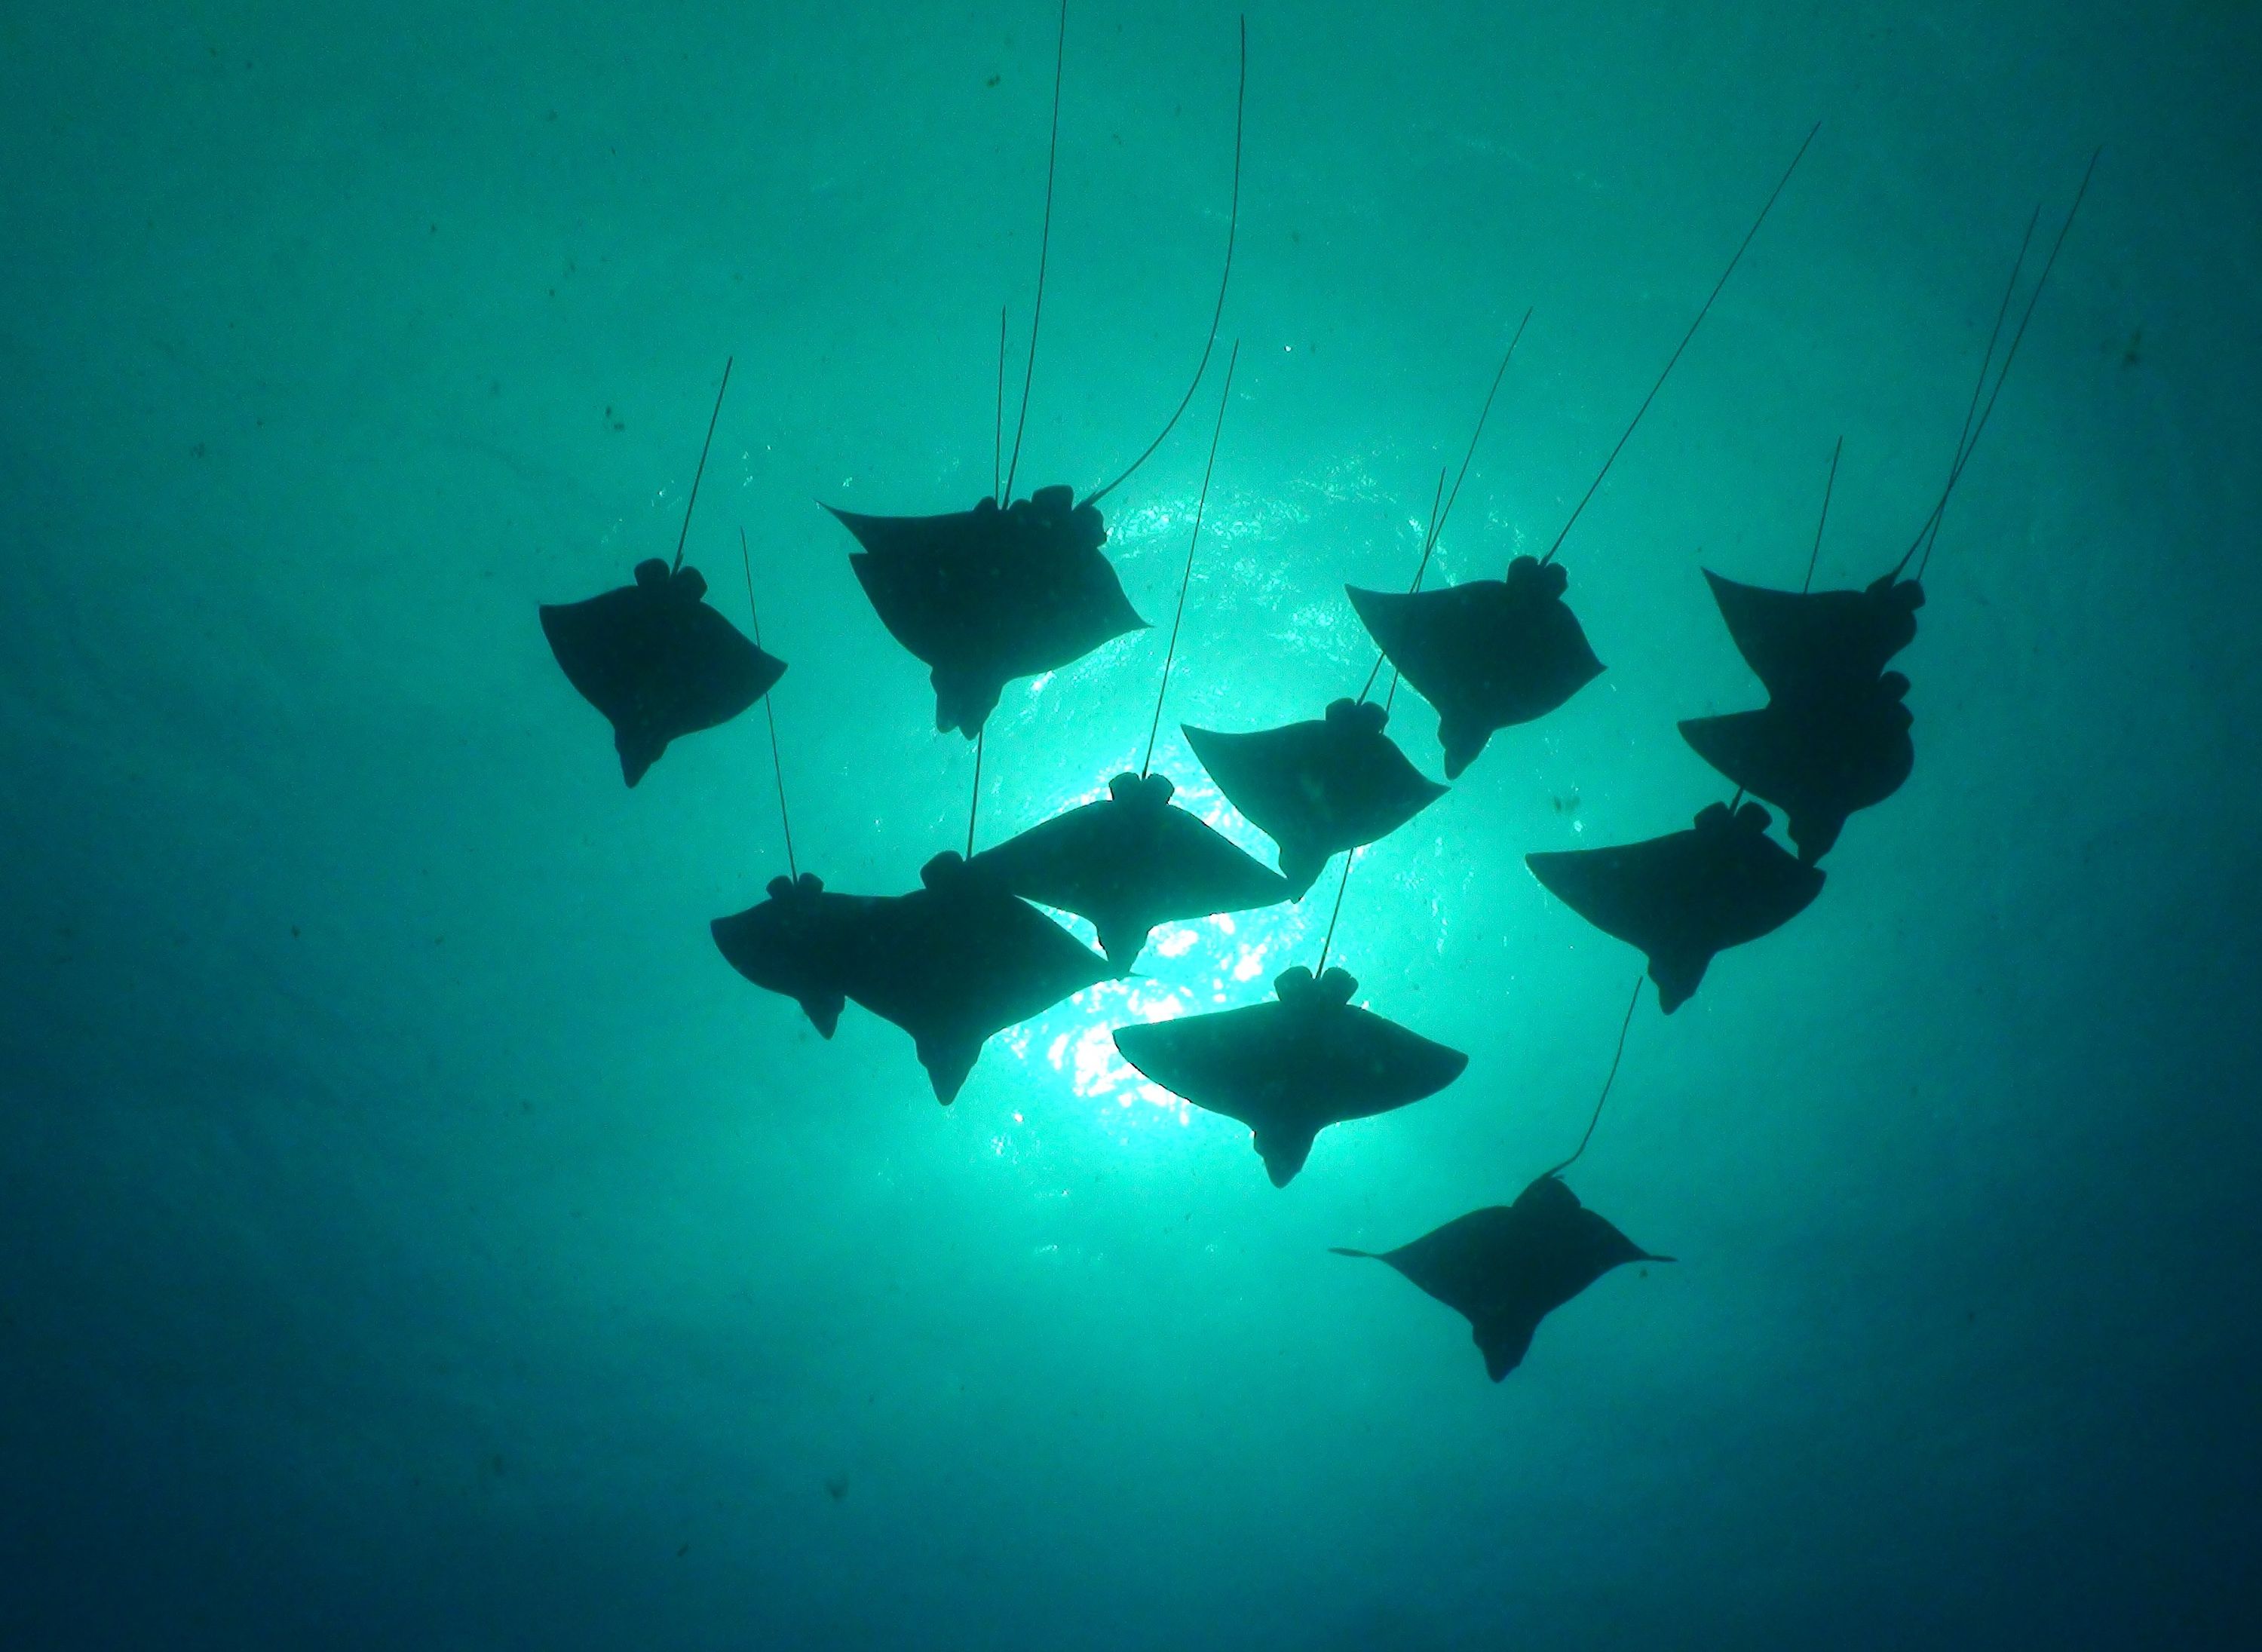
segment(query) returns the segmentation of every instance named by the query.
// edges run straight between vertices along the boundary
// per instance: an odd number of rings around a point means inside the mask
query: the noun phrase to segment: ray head
[[[1109,783],[1110,797],[1118,803],[1158,809],[1168,805],[1175,794],[1175,785],[1167,776],[1153,774],[1143,776],[1129,770],[1114,776]]]
[[[1325,721],[1336,727],[1352,731],[1365,730],[1379,733],[1387,726],[1388,713],[1381,704],[1374,702],[1342,698],[1330,703],[1326,709]]]
[[[1518,555],[1510,562],[1506,582],[1511,590],[1520,595],[1531,595],[1544,598],[1562,596],[1567,590],[1567,570],[1560,563],[1543,563],[1530,555]]]
[[[1926,597],[1920,581],[1914,578],[1900,579],[1890,572],[1869,584],[1866,588],[1867,594],[1890,606],[1912,614],[1925,606]]]

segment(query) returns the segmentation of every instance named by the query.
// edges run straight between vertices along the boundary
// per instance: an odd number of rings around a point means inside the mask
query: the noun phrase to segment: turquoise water
[[[1609,671],[1544,723],[1499,736],[1452,794],[1359,860],[1336,944],[1363,1000],[1470,1055],[1466,1075],[1430,1100],[1323,1135],[1307,1169],[1276,1191],[1245,1132],[1144,1087],[1112,1054],[1117,1021],[1257,999],[1278,968],[1313,961],[1333,876],[1302,905],[1161,938],[1142,977],[994,1040],[956,1106],[935,1105],[899,1034],[853,1009],[832,1044],[715,955],[706,923],[784,869],[760,715],[684,741],[624,790],[602,722],[569,690],[535,606],[669,553],[723,357],[736,355],[689,545],[727,614],[742,525],[766,640],[791,668],[774,693],[803,866],[841,890],[910,888],[961,840],[972,756],[865,603],[813,500],[900,511],[964,508],[987,488],[1000,302],[1010,302],[1016,364],[1034,278],[1055,22],[1048,6],[200,5],[0,11],[0,1640],[12,1647],[1317,1648],[2251,1644],[2256,1323],[2254,500],[2262,490],[2251,296],[2262,274],[2252,6],[1256,7],[1243,205],[1226,336],[1242,343],[1157,767],[1262,856],[1174,732],[1256,727],[1356,692],[1372,654],[1345,602],[1409,577],[1439,466],[1458,460],[1495,358],[1534,311],[1436,567],[1470,579],[1552,537],[1813,120],[1815,147],[1604,488],[1567,543],[1570,589]],[[1866,581],[1898,554],[1943,474],[2020,227],[2107,150],[1993,422],[1956,496],[1914,644],[1917,770],[1883,807],[1855,818],[1796,923],[1718,963],[1689,1006],[1636,1019],[1595,1145],[1571,1177],[1640,1243],[1682,1259],[1609,1277],[1542,1325],[1530,1359],[1499,1387],[1452,1314],[1373,1266],[1325,1253],[1398,1243],[1512,1195],[1584,1126],[1638,957],[1548,898],[1520,863],[1680,827],[1723,790],[1674,721],[1759,703],[1697,574],[1794,584],[1843,436],[1823,583]],[[1052,264],[1021,482],[1093,485],[1121,468],[1178,399],[1207,323],[1225,230],[1235,70],[1232,9],[1078,0],[1069,36]],[[1136,765],[1161,661],[1160,629],[1007,693],[985,748],[985,842]],[[1109,508],[1110,550],[1133,602],[1167,619],[1199,480],[1216,368],[1194,415]],[[1437,774],[1434,718],[1401,694],[1392,732]]]

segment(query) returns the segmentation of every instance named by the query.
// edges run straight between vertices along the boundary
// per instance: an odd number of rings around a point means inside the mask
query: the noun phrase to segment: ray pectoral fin
[[[1141,1073],[1157,1083],[1150,1068],[1160,1055],[1152,1029],[1156,1023],[1135,1023],[1116,1027],[1110,1035],[1119,1053]]]
[[[538,618],[546,640],[562,669],[566,670],[570,679],[573,673],[566,658],[575,641],[571,623],[572,616],[568,609],[560,605],[543,604],[538,607]]]
[[[1610,853],[1603,850],[1538,851],[1525,855],[1526,866],[1542,886],[1587,921],[1615,935],[1618,928],[1603,921],[1597,913],[1612,912],[1616,882],[1596,862],[1596,857]]]
[[[851,553],[852,565],[857,568],[860,579],[865,577],[864,567],[873,552],[885,551],[888,537],[882,532],[874,532],[879,520],[841,509],[819,501],[821,506],[852,535],[860,548],[858,552]]]
[[[1799,650],[1799,631],[1802,619],[1814,611],[1813,604],[1794,594],[1747,585],[1724,578],[1707,570],[1704,574],[1732,641],[1752,669],[1772,691],[1783,684]]]
[[[881,553],[908,550],[924,528],[931,530],[932,519],[877,516],[841,509],[818,500],[818,503],[854,537],[863,552]]]
[[[1779,789],[1769,782],[1781,776],[1782,725],[1767,711],[1725,714],[1683,720],[1677,726],[1687,746],[1729,782],[1761,795],[1774,797]]]
[[[923,608],[916,574],[903,557],[882,558],[868,552],[851,552],[847,559],[870,607],[890,637],[914,656],[931,665],[934,639],[931,627],[922,624]]]
[[[1470,1059],[1467,1053],[1425,1042],[1437,1054],[1430,1058],[1429,1080],[1430,1086],[1429,1093],[1434,1093],[1457,1080],[1466,1069]]]
[[[541,606],[538,617],[554,659],[577,693],[609,719],[614,718],[648,676],[649,605],[634,588],[623,588],[576,603]]]
[[[1714,742],[1711,737],[1717,720],[1712,717],[1682,719],[1675,726],[1688,746],[1717,769],[1720,767],[1712,752]]]
[[[1357,1259],[1382,1259],[1379,1254],[1369,1251],[1345,1247],[1329,1247],[1330,1254]]]
[[[1401,596],[1345,585],[1346,595],[1365,630],[1383,653],[1393,656],[1403,637],[1403,616],[1408,600]]]

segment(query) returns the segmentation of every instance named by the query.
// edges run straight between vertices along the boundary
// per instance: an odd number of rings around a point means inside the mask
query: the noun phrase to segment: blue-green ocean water
[[[1502,735],[1444,802],[1360,858],[1336,946],[1371,1006],[1473,1057],[1459,1085],[1401,1114],[1329,1131],[1290,1188],[1268,1186],[1239,1126],[1158,1099],[1112,1055],[1118,1021],[1259,999],[1276,969],[1314,959],[1332,876],[1304,906],[1165,934],[1142,970],[995,1041],[955,1107],[937,1108],[901,1035],[854,1009],[831,1045],[722,964],[705,928],[784,869],[760,713],[679,744],[633,793],[534,622],[672,548],[722,359],[737,356],[689,549],[738,617],[737,530],[751,541],[800,861],[841,890],[897,891],[963,832],[972,761],[863,601],[819,499],[872,511],[961,509],[987,490],[998,304],[1025,327],[1036,263],[1055,22],[1048,5],[328,4],[90,7],[18,0],[0,11],[0,1644],[27,1648],[1318,1648],[2235,1646],[2256,1632],[2256,556],[2260,18],[2252,5],[1252,6],[1240,252],[1224,328],[1243,347],[1157,765],[1216,812],[1176,722],[1244,729],[1316,714],[1372,660],[1340,588],[1399,583],[1516,319],[1535,310],[1436,569],[1476,578],[1551,540],[1811,121],[1823,133],[1564,554],[1604,675],[1545,722]],[[1724,790],[1673,724],[1760,703],[1697,574],[1797,582],[1834,439],[1845,438],[1820,581],[1866,581],[1898,555],[1940,485],[2020,229],[2039,199],[2048,235],[2096,144],[2107,154],[1941,542],[1913,648],[1914,779],[1848,829],[1812,910],[1715,969],[1670,1021],[1646,1004],[1578,1190],[1674,1267],[1619,1271],[1544,1324],[1524,1367],[1493,1386],[1459,1318],[1338,1245],[1389,1246],[1515,1191],[1577,1139],[1639,961],[1543,894],[1521,856],[1670,831]],[[1078,0],[1070,17],[1051,272],[1021,482],[1099,483],[1160,425],[1199,353],[1225,234],[1236,12],[1195,0]],[[1034,823],[1138,758],[1163,646],[1160,627],[1005,696],[983,773],[983,840]],[[1141,611],[1166,621],[1200,476],[1216,369],[1185,428],[1109,505],[1112,556]],[[1434,776],[1434,719],[1402,694],[1392,730]]]

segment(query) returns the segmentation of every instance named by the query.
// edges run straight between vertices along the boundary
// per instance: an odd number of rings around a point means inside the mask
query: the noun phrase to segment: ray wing
[[[1914,638],[1913,615],[1886,615],[1863,592],[1847,590],[1796,593],[1736,582],[1705,570],[1705,576],[1735,646],[1773,697],[1804,698],[1856,688],[1877,678],[1892,657]]]
[[[1108,964],[1022,900],[998,890],[946,894],[927,889],[880,901],[865,931],[865,943],[849,971],[847,995],[912,1035],[936,1080],[937,1096],[947,1105],[983,1041],[1110,976]]]
[[[1228,799],[1279,846],[1282,874],[1300,898],[1329,855],[1377,840],[1405,824],[1447,790],[1423,776],[1380,731],[1350,730],[1316,719],[1241,735],[1184,726],[1190,747]]]
[[[833,1036],[866,925],[878,903],[876,898],[823,893],[811,898],[769,898],[744,912],[712,920],[710,930],[720,953],[741,976],[760,988],[797,1000],[824,1038]]]

